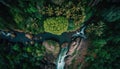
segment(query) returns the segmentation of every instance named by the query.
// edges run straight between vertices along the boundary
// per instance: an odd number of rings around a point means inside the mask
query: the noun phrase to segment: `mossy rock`
[[[51,17],[53,18],[49,18],[44,21],[44,30],[47,32],[51,32],[49,33],[60,35],[64,32],[67,31],[68,25],[68,20],[64,17]]]

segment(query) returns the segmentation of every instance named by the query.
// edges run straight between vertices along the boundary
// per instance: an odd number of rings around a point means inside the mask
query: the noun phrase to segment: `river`
[[[62,48],[59,54],[57,61],[57,69],[64,69],[65,63],[65,59],[67,55],[68,57],[67,53],[69,49],[68,46],[66,46]],[[75,38],[80,38],[84,39],[88,38],[85,36],[84,30],[85,31],[86,26],[82,27],[83,28],[79,31],[78,31],[74,34],[73,35],[73,40],[77,39]],[[69,45],[69,44],[68,43],[68,45]]]
[[[66,47],[62,48],[58,58],[57,61],[57,69],[64,69],[65,64],[65,60],[64,62],[66,55],[67,57],[68,47],[67,45]]]

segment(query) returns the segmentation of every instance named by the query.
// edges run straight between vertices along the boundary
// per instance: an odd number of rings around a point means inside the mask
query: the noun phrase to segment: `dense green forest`
[[[0,8],[1,8],[0,12],[0,69],[55,69],[55,62],[60,50],[59,43],[55,41],[50,40],[46,41],[50,46],[44,46],[44,42],[43,44],[39,43],[33,43],[33,42],[22,44],[23,43],[12,42],[5,39],[4,38],[1,34],[3,34],[1,31],[16,31],[31,34],[40,34],[46,32],[53,34],[62,38],[64,38],[60,40],[65,40],[71,31],[72,32],[78,30],[81,26],[87,22],[87,28],[85,29],[85,33],[87,37],[89,42],[87,50],[87,54],[83,56],[85,56],[83,63],[78,63],[77,69],[120,69],[120,17],[120,5],[119,7],[120,1],[118,0],[0,0]],[[75,69],[74,67],[74,59],[73,62],[70,66],[72,66],[64,69]],[[52,44],[53,47],[52,50],[48,51]],[[53,68],[49,68],[49,64],[53,66]],[[46,64],[48,68],[43,68]],[[28,38],[32,38],[29,35]],[[64,33],[68,33],[67,35]]]

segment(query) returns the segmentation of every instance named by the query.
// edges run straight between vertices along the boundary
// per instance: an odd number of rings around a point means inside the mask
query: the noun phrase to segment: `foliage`
[[[14,1],[9,3],[9,1],[5,1],[5,4],[6,2],[9,6],[8,7],[9,11],[8,9],[7,13],[11,14],[6,17],[8,18],[12,18],[10,19],[12,20],[9,19],[9,21],[8,20],[4,20],[10,23],[7,23],[8,25],[7,24],[8,27],[6,28],[17,29],[22,30],[26,32],[31,32],[36,34],[37,33],[43,32],[44,30],[42,24],[43,24],[42,17],[44,17],[40,14],[38,9],[36,8],[38,7],[42,7],[43,0],[38,1],[36,0],[35,1],[31,0],[27,1],[26,0],[22,0],[18,1],[16,0]],[[9,26],[10,25],[8,24],[13,24],[14,22],[15,26],[16,27],[11,27],[11,25]],[[4,14],[0,14],[3,15],[4,17]],[[5,24],[4,22],[3,25]],[[35,4],[36,2],[36,6]],[[4,4],[4,1],[3,2]],[[40,3],[37,3],[38,2]],[[17,3],[19,4],[16,4]]]
[[[106,26],[103,21],[98,21],[100,22],[96,22],[98,23],[96,24],[93,23],[89,25],[86,31],[89,36],[90,34],[91,38],[92,36],[95,37],[93,36],[98,36],[98,37],[102,35],[103,35],[104,31]]]
[[[73,1],[71,1],[71,0],[67,2],[67,1],[62,0],[61,2],[63,2],[63,5],[57,5],[57,6],[50,3],[45,0],[33,0],[35,1],[31,0],[27,1],[26,0],[16,1],[10,2],[12,0],[8,1],[2,1],[4,5],[4,3],[6,3],[5,5],[10,9],[7,12],[11,14],[8,16],[8,20],[4,20],[8,22],[6,23],[11,22],[9,24],[13,24],[14,22],[15,26],[16,27],[12,27],[8,25],[7,26],[9,26],[6,28],[9,28],[23,30],[26,32],[31,32],[36,34],[37,33],[44,32],[43,23],[44,20],[49,17],[62,16],[66,17],[68,20],[72,20],[72,23],[71,21],[68,27],[68,31],[72,31],[79,28],[84,21],[84,20],[86,16],[85,12],[84,5],[82,5],[82,2],[80,2],[77,4]],[[56,3],[56,1],[53,0],[51,1]],[[9,19],[10,17],[11,19],[12,20],[8,21]],[[45,3],[47,2],[48,4],[46,5]],[[5,16],[4,14],[3,16]]]
[[[102,16],[104,19],[105,20],[109,22],[113,22],[119,20],[120,20],[120,13],[119,15],[120,11],[120,7],[116,7],[114,6],[112,7],[111,7],[102,11]]]
[[[62,17],[52,17],[54,18],[49,18],[44,21],[44,28],[46,32],[48,32],[59,35],[64,32],[67,31],[68,25],[68,20],[66,18]]]
[[[120,60],[118,59],[120,56],[120,55],[117,54],[120,54],[119,48],[120,50],[120,43],[119,45],[120,40],[119,36],[120,38],[120,36],[118,32],[119,31],[115,31],[119,29],[120,29],[119,27],[120,25],[118,23],[114,22],[114,23],[108,23],[107,26],[103,26],[106,28],[103,28],[104,32],[101,32],[105,35],[97,36],[92,36],[91,39],[91,45],[90,45],[88,50],[88,54],[86,58],[86,62],[89,63],[88,67],[85,68],[88,69],[118,69],[120,68],[119,64],[120,62],[119,62]],[[93,33],[95,33],[96,32],[94,32],[90,34],[98,35]],[[112,27],[108,25],[111,25],[112,24]],[[113,24],[116,23],[118,25]]]
[[[93,23],[89,25],[86,30],[88,37],[90,37],[90,45],[88,51],[88,53],[85,60],[88,65],[85,69],[120,69],[120,65],[119,67],[120,61],[120,49],[120,32],[119,34],[120,26],[120,7],[114,4],[117,4],[112,0],[106,0],[108,1],[100,0],[90,0],[92,1],[86,0],[0,0],[0,8],[3,10],[0,10],[0,29],[6,30],[7,29],[17,29],[22,30],[25,32],[30,32],[34,34],[36,34],[44,31],[48,32],[59,35],[64,32],[67,31],[72,31],[78,29],[84,21],[86,21],[91,17],[95,15],[97,18],[91,22]],[[35,68],[33,69],[38,69],[41,64],[40,60],[41,61],[46,51],[44,47],[44,46],[38,44],[32,45],[28,45],[26,46],[19,44],[10,43],[0,39],[0,69],[30,69]],[[54,44],[55,43],[50,41],[50,43]]]
[[[51,2],[57,5],[62,5],[62,3],[66,0],[51,0]]]
[[[101,21],[103,18],[103,21],[98,22],[98,20],[96,25],[96,23],[89,25],[86,31],[88,33],[89,33],[90,38],[91,42],[91,43],[88,49],[88,54],[85,60],[87,61],[85,62],[89,64],[88,65],[85,69],[118,69],[120,68],[119,63],[120,65],[120,59],[119,61],[120,54],[119,56],[120,52],[120,42],[119,44],[120,40],[120,33],[119,35],[118,30],[120,30],[119,18],[120,17],[116,15],[119,15],[119,7],[114,6],[110,6],[108,7],[107,5],[107,8],[103,7],[102,8],[102,12],[103,13],[99,12],[98,11],[99,15],[97,14],[99,17],[102,16]],[[104,8],[106,9],[103,9]]]
[[[69,1],[64,3],[60,6],[52,5],[48,3],[47,7],[45,4],[45,8],[44,6],[41,11],[40,12],[40,13],[49,17],[56,16],[63,16],[70,20],[71,20],[73,21],[69,24],[68,29],[68,31],[72,31],[79,28],[84,21],[86,16],[85,12],[85,8],[84,7],[81,3],[82,2],[77,3],[77,4],[72,1]]]
[[[110,44],[112,43],[108,44],[110,43],[104,39],[97,39],[96,41],[96,39],[91,42],[93,43],[91,47],[90,45],[91,48],[89,48],[89,54],[86,58],[86,62],[89,62],[90,63],[88,67],[88,69],[119,69],[120,68],[119,65],[120,61],[119,63],[120,60],[118,59],[120,56],[117,54],[120,54],[120,51],[117,49],[120,49],[120,46],[114,43],[115,44]]]
[[[3,69],[14,69],[19,68],[26,69],[30,68],[31,69],[31,67],[34,68],[40,67],[39,66],[41,63],[40,62],[42,59],[45,53],[45,49],[44,46],[36,44],[32,46],[33,45],[28,45],[24,47],[22,46],[24,45],[17,44],[11,45],[13,44],[10,45],[0,44],[1,48],[0,49],[0,68]]]

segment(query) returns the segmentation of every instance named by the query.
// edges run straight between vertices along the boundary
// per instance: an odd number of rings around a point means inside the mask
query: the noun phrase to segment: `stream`
[[[60,52],[57,60],[57,69],[64,69],[65,63],[65,57],[68,56],[67,53],[69,49],[67,45],[66,47],[63,47]],[[84,39],[88,38],[85,36],[84,30],[85,31],[86,26],[83,26],[81,30],[76,32],[76,33],[72,35],[73,39],[71,40],[75,40],[76,38],[80,38]],[[69,45],[69,44],[68,43],[68,45]]]
[[[57,64],[56,68],[59,69],[64,69],[65,63],[65,59],[68,55],[67,52],[68,54],[69,46],[71,42],[68,41],[75,41],[76,38],[86,39],[87,37],[85,35],[85,30],[86,26],[82,26],[82,28],[78,31],[72,33],[74,34],[70,35],[70,33],[66,34],[68,33],[65,33],[59,36],[52,34],[47,32],[39,34],[36,35],[32,34],[33,37],[32,38],[28,38],[26,35],[26,33],[22,32],[14,31],[10,32],[12,31],[4,31],[0,30],[0,38],[3,39],[10,41],[10,42],[19,43],[25,44],[27,41],[29,43],[33,41],[35,43],[42,43],[43,41],[51,39],[56,41],[60,43],[58,44],[61,44],[65,42],[66,40],[68,43],[68,45],[64,47],[61,47],[61,49],[57,59],[56,66]],[[72,37],[67,37],[70,36]]]
[[[64,69],[65,63],[65,61],[64,60],[67,55],[68,50],[68,46],[67,46],[63,48],[62,48],[57,61],[57,69]]]
[[[31,41],[39,43],[41,43],[46,40],[52,39],[62,44],[63,43],[68,40],[71,41],[75,41],[76,38],[86,39],[87,37],[86,38],[84,31],[85,33],[85,30],[86,26],[82,26],[82,28],[80,30],[73,33],[69,39],[69,36],[68,38],[69,34],[66,34],[66,33],[59,36],[49,33],[47,33],[47,32],[35,35],[31,35],[33,36],[31,39],[27,37],[26,38],[26,33],[22,32],[12,31],[14,32],[7,31],[9,32],[5,31],[0,30],[0,38],[8,40],[8,41],[16,43],[20,43],[25,44],[27,42],[31,42]],[[67,53],[69,49],[70,42],[68,42],[68,45],[64,47],[61,47],[61,50],[58,56],[56,65],[58,66],[55,68],[60,69],[64,69],[65,63],[65,61],[64,61],[66,57],[67,55],[68,57]]]

